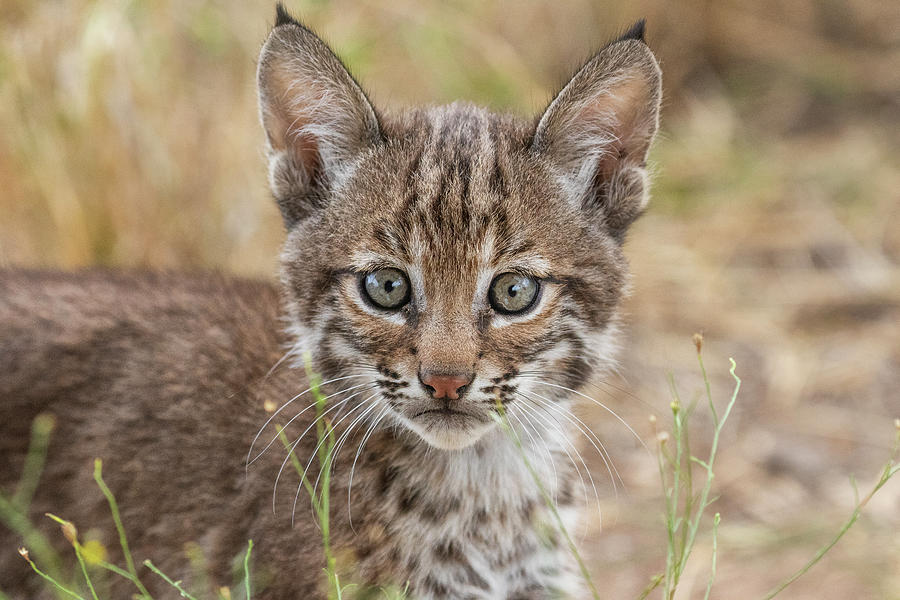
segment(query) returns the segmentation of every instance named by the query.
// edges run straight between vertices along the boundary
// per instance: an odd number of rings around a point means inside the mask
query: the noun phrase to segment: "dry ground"
[[[900,408],[900,15],[896,3],[877,0],[713,1],[510,2],[365,1],[290,3],[335,45],[381,104],[398,105],[466,99],[525,114],[539,110],[556,84],[593,48],[640,16],[648,17],[649,40],[662,60],[667,85],[663,132],[655,148],[656,184],[652,209],[635,228],[627,244],[635,272],[620,379],[598,391],[598,397],[623,415],[647,441],[653,438],[647,415],[666,417],[670,398],[665,373],[672,372],[687,398],[700,389],[690,334],[703,330],[714,390],[723,402],[730,387],[726,358],[733,355],[746,385],[725,435],[716,481],[722,518],[716,598],[755,598],[803,563],[851,511],[850,473],[867,487],[886,456]],[[164,267],[207,267],[271,277],[282,232],[280,221],[265,189],[254,93],[254,58],[274,13],[270,2],[70,0],[64,3],[0,0],[0,263],[68,267],[89,264]],[[583,538],[593,572],[606,598],[634,598],[663,563],[665,543],[655,459],[602,410],[585,409],[585,417],[605,438],[627,487],[616,499],[609,484],[601,489],[604,520]],[[869,506],[864,517],[828,558],[784,597],[802,599],[900,599],[900,481],[892,481]],[[703,597],[709,540],[704,537],[680,598]],[[700,449],[709,439],[700,418],[693,436]]]

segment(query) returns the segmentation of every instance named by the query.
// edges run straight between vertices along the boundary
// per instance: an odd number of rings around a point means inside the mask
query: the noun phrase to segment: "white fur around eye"
[[[415,306],[418,311],[423,312],[427,310],[428,300],[426,296],[423,277],[421,271],[418,267],[409,264],[406,271],[411,287],[411,302],[415,302]]]

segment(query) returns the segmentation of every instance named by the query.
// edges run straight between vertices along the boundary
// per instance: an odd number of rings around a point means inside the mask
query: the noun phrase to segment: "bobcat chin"
[[[642,21],[586,62],[535,120],[501,115],[464,103],[391,112],[376,108],[325,42],[279,7],[275,24],[260,53],[257,76],[271,187],[287,231],[280,263],[280,286],[217,276],[88,271],[69,274],[16,270],[0,272],[0,487],[9,492],[23,466],[31,420],[45,411],[58,417],[45,472],[31,511],[58,513],[84,529],[95,528],[108,549],[118,547],[104,498],[91,482],[90,461],[102,457],[107,481],[119,500],[133,554],[196,586],[181,550],[191,541],[202,549],[213,584],[230,583],[232,562],[248,538],[255,540],[254,599],[324,597],[322,540],[275,429],[284,425],[295,453],[316,480],[316,415],[303,364],[308,354],[327,400],[323,416],[335,427],[336,455],[331,491],[331,536],[344,581],[358,584],[357,591],[399,584],[415,599],[584,597],[568,549],[552,528],[548,509],[520,454],[524,452],[572,527],[582,503],[580,466],[572,457],[578,436],[593,436],[569,410],[576,401],[590,401],[583,385],[609,368],[615,342],[619,305],[629,279],[621,242],[647,203],[646,155],[658,126],[661,85],[658,63],[644,41]],[[51,597],[13,551],[0,555],[0,588],[15,598]],[[142,578],[155,597],[172,597],[171,588],[149,576]],[[496,423],[501,411],[520,438],[520,450]],[[14,549],[19,537],[0,525],[0,547]],[[131,592],[112,581],[112,598]]]

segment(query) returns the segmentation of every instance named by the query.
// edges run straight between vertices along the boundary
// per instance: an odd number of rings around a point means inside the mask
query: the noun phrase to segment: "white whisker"
[[[351,505],[352,501],[351,496],[355,466],[360,455],[364,447],[368,440],[375,431],[377,426],[387,413],[389,412],[390,408],[385,406],[383,410],[379,413],[370,425],[363,437],[355,455],[351,468],[348,489],[348,519],[351,530],[355,532],[352,522],[352,518]]]
[[[646,444],[628,423],[614,411],[604,404],[593,398],[579,391],[563,386],[543,381],[539,379],[531,379],[536,383],[564,390],[577,395],[593,402],[605,410],[613,416],[628,429],[638,442],[649,452],[651,451]]]
[[[273,514],[275,511],[277,486],[286,465],[300,442],[314,426],[330,412],[344,405],[354,397],[372,388],[365,388],[360,390],[348,397],[339,401],[325,410],[311,422],[303,432],[291,443],[286,456],[281,465],[277,474],[273,489]],[[299,414],[285,425],[285,427],[291,423]]]
[[[593,479],[592,474],[582,455],[575,445],[563,431],[563,427],[556,418],[549,414],[542,413],[541,406],[535,403],[530,409],[533,410],[536,417],[540,417],[547,425],[554,427],[558,434],[575,453],[588,476],[595,498],[599,515],[602,523],[602,509],[597,488]],[[563,449],[576,471],[579,477],[585,502],[587,503],[588,495],[585,482],[580,469],[574,458],[567,448],[564,445]],[[528,402],[534,402],[534,400],[529,398],[520,392],[515,393]],[[528,405],[523,404],[520,408],[524,408]]]
[[[580,479],[585,501],[587,503],[587,491],[585,482],[580,469],[568,449],[568,446],[572,448],[581,459],[581,456],[577,449],[564,431],[561,425],[555,418],[550,415],[543,414],[542,408],[520,392],[515,393],[528,402],[532,402],[531,407],[527,404],[519,404],[518,408],[527,411],[534,417],[539,419],[546,426],[551,427],[564,442],[562,449],[568,457]],[[581,462],[591,481],[599,507],[599,495],[596,490],[590,471],[582,458]]]
[[[314,387],[310,387],[283,404],[280,408],[271,415],[257,433],[249,449],[246,461],[246,467],[256,461],[274,442],[278,437],[277,433],[267,444],[264,449],[251,460],[250,457],[254,446],[261,434],[277,415],[289,405],[303,395],[313,390]],[[372,381],[349,387],[324,397],[323,401],[337,395],[356,389],[365,385],[374,384]],[[320,387],[325,384],[356,377],[362,377],[367,375],[352,375],[330,380],[316,387]],[[320,402],[316,400],[297,414],[290,422]]]
[[[548,461],[554,476],[553,497],[554,504],[556,502],[556,498],[559,485],[559,479],[554,460],[545,440],[541,437],[542,443],[539,445],[532,434],[528,430],[528,429],[515,413],[514,411],[510,410],[505,412],[514,418],[522,427],[522,429],[528,436],[532,443],[532,448],[539,448],[543,449]],[[535,429],[535,433],[540,437],[540,433],[536,430],[532,423],[532,428]],[[522,412],[522,416],[528,420],[526,415]],[[545,467],[546,470],[546,462]]]
[[[295,352],[294,348],[292,347],[285,352],[267,372],[261,381],[265,382],[280,365]]]
[[[348,425],[346,430],[340,434],[332,450],[330,464],[333,471],[339,452],[355,427],[371,412],[371,408],[377,407],[377,403],[373,403],[374,406],[360,414]],[[317,492],[318,484],[322,474],[321,468],[319,474],[317,477],[313,490],[314,494]]]
[[[326,434],[321,439],[311,454],[303,473],[300,478],[300,482],[297,489],[292,507],[291,520],[292,528],[294,524],[294,516],[296,511],[296,507],[303,484],[310,467],[320,448],[330,437]],[[369,401],[378,396],[378,391],[364,400],[360,402],[351,410],[339,420],[334,423],[332,429],[351,416],[357,410],[363,406]],[[376,401],[362,414],[365,414],[378,405]]]
[[[631,390],[616,384],[606,378],[592,378],[584,382],[584,385],[589,386],[613,399],[615,399],[609,388],[639,403],[653,413],[658,413],[658,409],[651,403],[639,396]],[[531,376],[550,377],[558,376],[558,374],[548,370],[531,370],[519,372],[519,375],[525,377]],[[613,373],[624,379],[624,377],[615,369]]]
[[[533,392],[528,392],[530,399],[546,407],[555,411],[568,421],[585,436],[600,456],[609,474],[616,498],[618,498],[618,488],[616,482],[616,478],[621,482],[624,489],[624,482],[615,466],[611,456],[598,436],[577,416],[547,398]]]

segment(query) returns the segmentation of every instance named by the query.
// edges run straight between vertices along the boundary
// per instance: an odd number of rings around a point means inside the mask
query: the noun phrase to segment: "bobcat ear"
[[[325,203],[332,190],[353,171],[360,153],[382,139],[377,115],[362,89],[327,45],[312,32],[293,18],[279,2],[276,9],[276,23],[261,51],[257,73],[261,119],[267,135],[269,164],[269,183],[288,229]]]
[[[621,240],[628,226],[645,208],[647,200],[646,156],[657,129],[661,94],[661,72],[655,57],[643,41],[644,23],[640,20],[622,37],[604,48],[584,65],[555,97],[539,120],[531,147],[546,156],[560,171],[565,189],[590,216],[602,219],[614,237]]]

